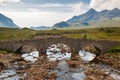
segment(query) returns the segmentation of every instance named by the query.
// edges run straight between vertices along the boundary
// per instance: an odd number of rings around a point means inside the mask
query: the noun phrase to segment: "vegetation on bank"
[[[101,28],[89,28],[73,29],[60,29],[44,30],[33,30],[25,28],[23,29],[16,29],[4,28],[0,28],[0,40],[14,40],[29,39],[34,38],[34,36],[43,35],[60,35],[71,38],[81,38],[92,39],[96,39],[111,40],[120,40],[120,27],[103,27]]]
[[[0,48],[0,53],[6,54],[9,53],[13,53],[14,51],[4,48]]]
[[[112,47],[109,51],[109,52],[116,53],[120,53],[120,46],[116,46]]]

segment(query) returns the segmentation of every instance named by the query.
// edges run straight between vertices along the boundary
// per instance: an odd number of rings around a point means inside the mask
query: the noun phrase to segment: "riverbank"
[[[120,60],[120,54],[114,54],[105,53],[107,54],[103,54],[97,57],[97,59],[92,62],[88,63],[84,63],[80,57],[79,55],[74,54],[71,59],[64,62],[57,61],[55,62],[51,62],[47,60],[46,55],[41,55],[38,60],[34,63],[27,62],[21,59],[20,55],[16,54],[0,54],[0,60],[4,65],[6,67],[0,69],[2,69],[3,70],[8,67],[8,64],[12,64],[16,62],[19,64],[17,65],[25,65],[26,67],[17,70],[18,73],[26,73],[26,77],[25,75],[23,79],[26,80],[32,79],[35,80],[43,80],[47,79],[52,80],[65,80],[60,78],[67,78],[69,79],[71,77],[67,77],[70,75],[74,76],[72,78],[75,78],[75,76],[80,75],[80,77],[82,73],[83,78],[86,80],[118,80],[120,79],[118,76],[119,79],[115,79],[115,77],[113,77],[117,75],[120,76],[120,64],[119,66]],[[65,75],[61,75],[59,72],[63,73]],[[70,79],[73,80],[77,80],[75,79]],[[60,67],[61,66],[63,67]],[[66,72],[63,72],[64,71]],[[113,74],[114,73],[116,74]],[[79,80],[79,77],[78,78]]]

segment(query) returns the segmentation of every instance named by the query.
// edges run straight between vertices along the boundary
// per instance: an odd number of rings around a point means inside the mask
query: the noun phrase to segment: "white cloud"
[[[76,12],[75,16],[76,14],[80,15],[80,14],[85,12],[89,9],[89,5],[82,2],[78,3],[72,5],[72,8],[74,12],[75,14]]]
[[[5,4],[7,4],[7,6],[0,6],[0,12],[5,15],[9,17],[18,25],[22,27],[39,26],[43,25],[46,26],[51,26],[55,24],[56,23],[67,20],[76,15],[79,15],[83,13],[89,9],[89,5],[82,2],[73,4],[59,4],[49,3],[48,5],[48,3],[36,5],[31,3],[29,4],[22,3],[20,0],[6,0]],[[1,1],[0,3],[4,3],[5,0],[0,0]],[[15,5],[14,3],[15,1]]]
[[[111,9],[116,8],[120,8],[120,1],[118,0],[91,0],[90,5],[90,7],[95,9],[98,10]]]
[[[50,26],[55,25],[53,24],[69,19],[72,15],[73,17],[73,13],[66,13],[58,12],[60,13],[56,12],[9,12],[5,11],[1,13],[3,14],[11,18],[12,18],[12,19],[18,26],[23,27],[38,26],[44,25],[45,26]]]
[[[36,5],[39,7],[63,7],[65,5],[61,4],[57,4],[49,3],[44,3],[46,4]]]
[[[21,2],[21,0],[0,0],[0,5],[5,6],[10,3],[14,3]]]

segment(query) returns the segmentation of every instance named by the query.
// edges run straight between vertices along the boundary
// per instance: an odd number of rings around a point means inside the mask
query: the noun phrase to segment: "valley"
[[[66,1],[55,1],[55,3],[51,3],[51,1],[47,3],[43,1],[43,2],[37,0],[31,1],[33,0],[1,0],[0,3],[1,12],[0,15],[0,80],[120,80],[120,11],[119,7],[104,8],[100,10],[95,8],[90,7],[94,0],[88,0],[91,2],[87,2],[87,0],[78,0],[79,3],[73,3],[74,1],[76,2],[77,0],[70,1],[69,5]],[[4,12],[5,9],[8,12]],[[86,10],[82,10],[82,8],[85,9]],[[84,13],[80,12],[83,11]]]

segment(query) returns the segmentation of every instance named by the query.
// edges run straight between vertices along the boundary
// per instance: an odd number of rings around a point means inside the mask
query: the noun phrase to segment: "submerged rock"
[[[46,51],[47,57],[49,60],[50,61],[51,61],[61,60],[66,59],[64,60],[69,59],[71,58],[71,51],[70,47],[69,47],[66,45],[62,43],[57,43],[59,44],[54,44],[49,47],[48,48]]]
[[[85,71],[86,76],[85,80],[116,80],[110,76],[110,75],[105,73],[105,72],[98,69],[89,69]]]
[[[47,56],[43,56],[43,55],[39,57],[38,61],[37,61],[33,64],[31,65],[30,69],[27,69],[27,74],[24,79],[25,80],[56,80],[57,75],[56,74],[55,72],[51,73],[50,74],[50,70],[55,69],[57,65],[57,63],[56,62],[52,62],[48,61],[49,60],[45,57]]]
[[[4,67],[4,63],[2,62],[0,62],[0,73]]]
[[[117,54],[113,53],[108,53],[101,55],[98,57],[96,58],[100,61],[98,62],[101,62],[105,64],[109,65],[115,69],[118,69],[120,72],[120,53],[115,53]]]

